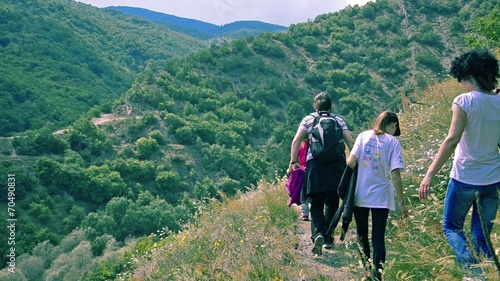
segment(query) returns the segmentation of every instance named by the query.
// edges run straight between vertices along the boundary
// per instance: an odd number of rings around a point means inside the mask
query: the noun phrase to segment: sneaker
[[[332,249],[333,247],[333,240],[331,236],[327,236],[325,240],[324,248],[327,249]]]
[[[471,266],[470,268],[466,269],[462,269],[463,275],[462,281],[484,281],[486,280],[483,269],[479,267]]]
[[[318,256],[322,255],[322,246],[324,245],[325,241],[323,235],[319,234],[314,240],[314,246],[312,250],[313,254],[318,255]]]
[[[472,269],[464,271],[464,275],[462,279],[464,281],[485,281],[484,273],[481,268],[472,268]]]
[[[309,216],[306,216],[304,215],[299,218],[303,221],[309,221]]]
[[[462,280],[463,281],[484,281],[485,279],[478,277],[470,277],[464,276]]]

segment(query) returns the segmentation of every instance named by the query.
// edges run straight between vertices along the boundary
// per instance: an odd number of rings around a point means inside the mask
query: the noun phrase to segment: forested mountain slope
[[[257,21],[238,21],[226,24],[221,26],[193,19],[184,18],[140,8],[123,6],[112,6],[106,8],[120,11],[126,14],[139,16],[155,22],[162,23],[170,29],[201,39],[207,39],[223,37],[226,38],[236,38],[247,37],[250,35],[256,36],[264,32],[276,32],[285,31],[288,27]]]
[[[314,21],[290,26],[288,32],[273,34],[268,33],[257,37],[233,41],[199,52],[180,61],[171,61],[144,72],[132,88],[117,102],[116,114],[123,114],[125,104],[128,109],[133,108],[132,115],[141,115],[150,110],[158,110],[166,114],[175,115],[188,123],[181,123],[184,131],[189,125],[191,114],[196,118],[205,114],[213,114],[227,122],[231,122],[231,118],[242,119],[254,130],[244,143],[253,145],[279,135],[272,132],[296,126],[299,117],[310,111],[311,98],[315,93],[324,90],[332,94],[334,101],[334,111],[345,117],[355,132],[365,127],[377,111],[388,108],[398,110],[409,103],[418,91],[429,84],[446,76],[445,70],[449,60],[465,48],[465,36],[472,20],[490,10],[495,5],[487,1],[393,1],[381,0],[362,7],[349,7],[337,13],[318,16]],[[198,136],[204,141],[204,134],[193,128],[193,136]],[[226,116],[219,111],[241,109]],[[172,134],[176,129],[174,125],[168,128]],[[248,105],[234,107],[238,103],[248,103]],[[193,137],[186,144],[195,142]],[[178,136],[181,143],[184,137]]]
[[[15,174],[18,191],[16,204],[20,221],[17,239],[17,253],[53,251],[49,261],[42,263],[44,274],[66,274],[56,268],[63,264],[64,256],[55,263],[55,258],[70,242],[83,241],[80,250],[99,258],[110,246],[119,247],[136,238],[164,229],[168,235],[175,233],[210,200],[222,198],[220,193],[231,195],[255,185],[262,179],[269,180],[283,175],[289,160],[290,143],[300,119],[312,110],[312,97],[319,91],[327,90],[334,98],[334,112],[344,116],[354,134],[369,127],[369,122],[383,109],[399,110],[419,96],[420,90],[441,77],[449,59],[466,49],[465,37],[473,32],[471,26],[478,16],[483,16],[495,9],[491,1],[408,1],[380,0],[362,7],[349,7],[336,13],[318,16],[314,21],[290,26],[287,32],[265,34],[215,45],[177,60],[151,60],[125,93],[112,106],[95,109],[64,129],[63,135],[53,135],[53,128],[49,126],[21,134],[12,140],[2,139],[0,174]],[[100,113],[111,114],[107,124],[95,119]],[[6,208],[7,194],[0,195],[0,207]],[[5,228],[0,230],[2,237],[9,236]],[[0,245],[1,253],[8,246],[5,242]]]
[[[58,126],[66,126],[93,107],[111,103],[130,87],[137,73],[141,71],[148,60],[176,58],[206,47],[206,44],[194,38],[174,32],[159,24],[126,15],[113,10],[99,9],[74,1],[52,0],[45,1],[37,0],[24,1],[20,0],[4,0],[0,6],[0,136],[42,127],[47,123],[52,123]]]

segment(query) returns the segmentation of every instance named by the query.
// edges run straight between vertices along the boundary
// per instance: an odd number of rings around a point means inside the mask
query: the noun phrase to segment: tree
[[[69,215],[64,218],[63,220],[63,224],[66,232],[69,232],[79,226],[83,219],[85,218],[86,214],[84,208],[76,205],[73,205],[69,211]]]
[[[106,214],[112,217],[115,222],[119,225],[120,225],[127,211],[133,207],[134,203],[133,201],[124,197],[115,197],[110,200],[106,205],[105,210]]]
[[[136,153],[140,160],[141,159],[148,159],[152,157],[159,149],[159,146],[155,139],[151,138],[140,138],[135,142]]]
[[[166,143],[165,137],[164,136],[159,130],[155,130],[149,133],[149,137],[153,139],[157,142],[158,145],[165,145]]]
[[[438,73],[444,70],[444,68],[439,59],[436,55],[429,51],[424,51],[421,53],[417,54],[416,59],[417,63],[421,66],[429,68],[437,73]]]
[[[280,46],[273,42],[269,40],[266,40],[262,38],[257,38],[259,39],[254,40],[252,44],[252,46],[253,50],[257,53],[268,57],[281,58],[285,57],[285,53],[281,48]]]
[[[197,137],[195,131],[190,125],[186,125],[185,127],[182,127],[175,130],[175,135],[178,141],[182,144],[187,145],[191,145],[195,143]]]
[[[68,147],[68,143],[63,139],[58,136],[53,134],[53,130],[47,126],[33,131],[28,131],[23,135],[15,137],[12,143],[18,154],[25,155],[33,155],[33,156],[45,154],[62,154]]]
[[[219,188],[222,192],[230,196],[235,194],[237,191],[241,189],[241,184],[239,181],[226,177],[222,179],[221,180],[221,184],[220,182]]]
[[[106,163],[108,167],[112,170],[119,172],[122,178],[128,182],[133,181],[141,183],[148,183],[154,181],[156,174],[156,164],[152,161],[145,160],[143,161],[131,158],[118,158],[112,161]]]
[[[217,194],[215,184],[210,178],[206,177],[200,182],[196,182],[194,186],[193,192],[195,196],[197,199],[201,200],[209,198],[214,198]]]
[[[42,221],[47,221],[52,216],[51,211],[49,207],[42,203],[31,202],[29,206],[29,214],[34,217]]]
[[[175,133],[177,129],[186,126],[186,121],[184,121],[184,119],[172,113],[168,113],[164,116],[163,120],[164,119],[169,132],[171,133]]]
[[[241,135],[236,132],[229,130],[221,130],[221,131],[217,133],[215,137],[216,143],[225,146],[229,148],[232,147],[239,147],[244,146],[244,139]]]
[[[47,271],[45,280],[49,281],[62,280],[80,280],[84,273],[91,268],[95,261],[92,254],[91,247],[90,243],[87,241],[83,241],[69,253],[65,253],[60,256],[55,260],[53,262],[51,266]]]
[[[374,115],[373,108],[366,100],[357,95],[352,95],[339,99],[339,109],[348,124],[362,124],[359,128],[369,127],[372,119]],[[357,122],[354,121],[357,120]]]
[[[318,51],[319,47],[318,48],[319,41],[316,37],[310,36],[304,36],[300,41],[300,45],[304,47],[305,50],[313,54],[314,54]]]
[[[112,171],[106,166],[91,166],[84,172],[89,181],[87,185],[85,190],[81,190],[84,194],[85,198],[92,200],[92,202],[100,204],[107,202],[114,197],[126,195],[128,191],[128,189],[125,183],[118,172]]]
[[[47,187],[51,192],[57,190],[62,187],[62,183],[64,179],[62,169],[62,165],[58,162],[49,158],[41,157],[36,162],[36,175],[42,185]]]
[[[498,20],[500,17],[500,5],[497,4],[493,9],[487,16],[483,17],[477,19],[472,26],[473,32],[466,37],[468,45],[472,48],[496,48],[500,47],[500,21]]]
[[[118,238],[119,229],[117,224],[112,217],[108,215],[103,212],[93,212],[88,214],[81,224],[82,228],[85,232],[87,239],[91,241],[100,236],[104,234],[110,234]]]
[[[79,153],[86,161],[90,161],[91,157],[94,156],[98,157],[105,155],[111,151],[112,151],[112,142],[106,134],[102,130],[98,128],[89,120],[82,118],[74,123],[68,130],[65,136],[66,139],[69,143],[71,149]]]
[[[40,280],[41,277],[43,277],[45,269],[44,265],[44,261],[41,257],[24,254],[18,257],[17,266],[22,273],[26,278],[26,280]]]
[[[176,173],[172,171],[161,171],[156,178],[155,182],[157,187],[160,191],[162,193],[166,193],[173,194],[180,193],[185,187],[182,178]]]

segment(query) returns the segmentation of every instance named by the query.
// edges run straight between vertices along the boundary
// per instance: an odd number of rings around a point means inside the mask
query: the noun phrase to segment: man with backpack
[[[325,236],[329,226],[339,206],[339,199],[337,188],[346,165],[345,144],[351,149],[355,141],[343,119],[330,113],[332,102],[330,95],[325,92],[320,92],[315,96],[313,104],[315,112],[303,118],[292,142],[290,160],[290,169],[299,169],[298,152],[301,142],[307,138],[309,145],[307,156],[307,166],[303,185],[305,197],[303,203],[310,203],[311,227],[311,238],[314,244],[312,252],[317,255],[321,255],[323,244],[327,248],[331,248],[333,244],[332,238]]]

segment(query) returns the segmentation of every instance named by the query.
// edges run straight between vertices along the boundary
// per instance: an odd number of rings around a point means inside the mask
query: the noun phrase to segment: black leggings
[[[368,238],[368,220],[370,209],[372,214],[372,234],[373,256],[373,262],[375,266],[374,276],[381,281],[381,275],[379,271],[382,267],[382,263],[384,263],[386,258],[385,241],[385,232],[389,211],[389,209],[383,208],[371,208],[355,207],[353,212],[356,223],[358,242],[360,245],[362,252],[361,253],[365,266],[370,266],[365,263],[370,257],[370,246]]]

